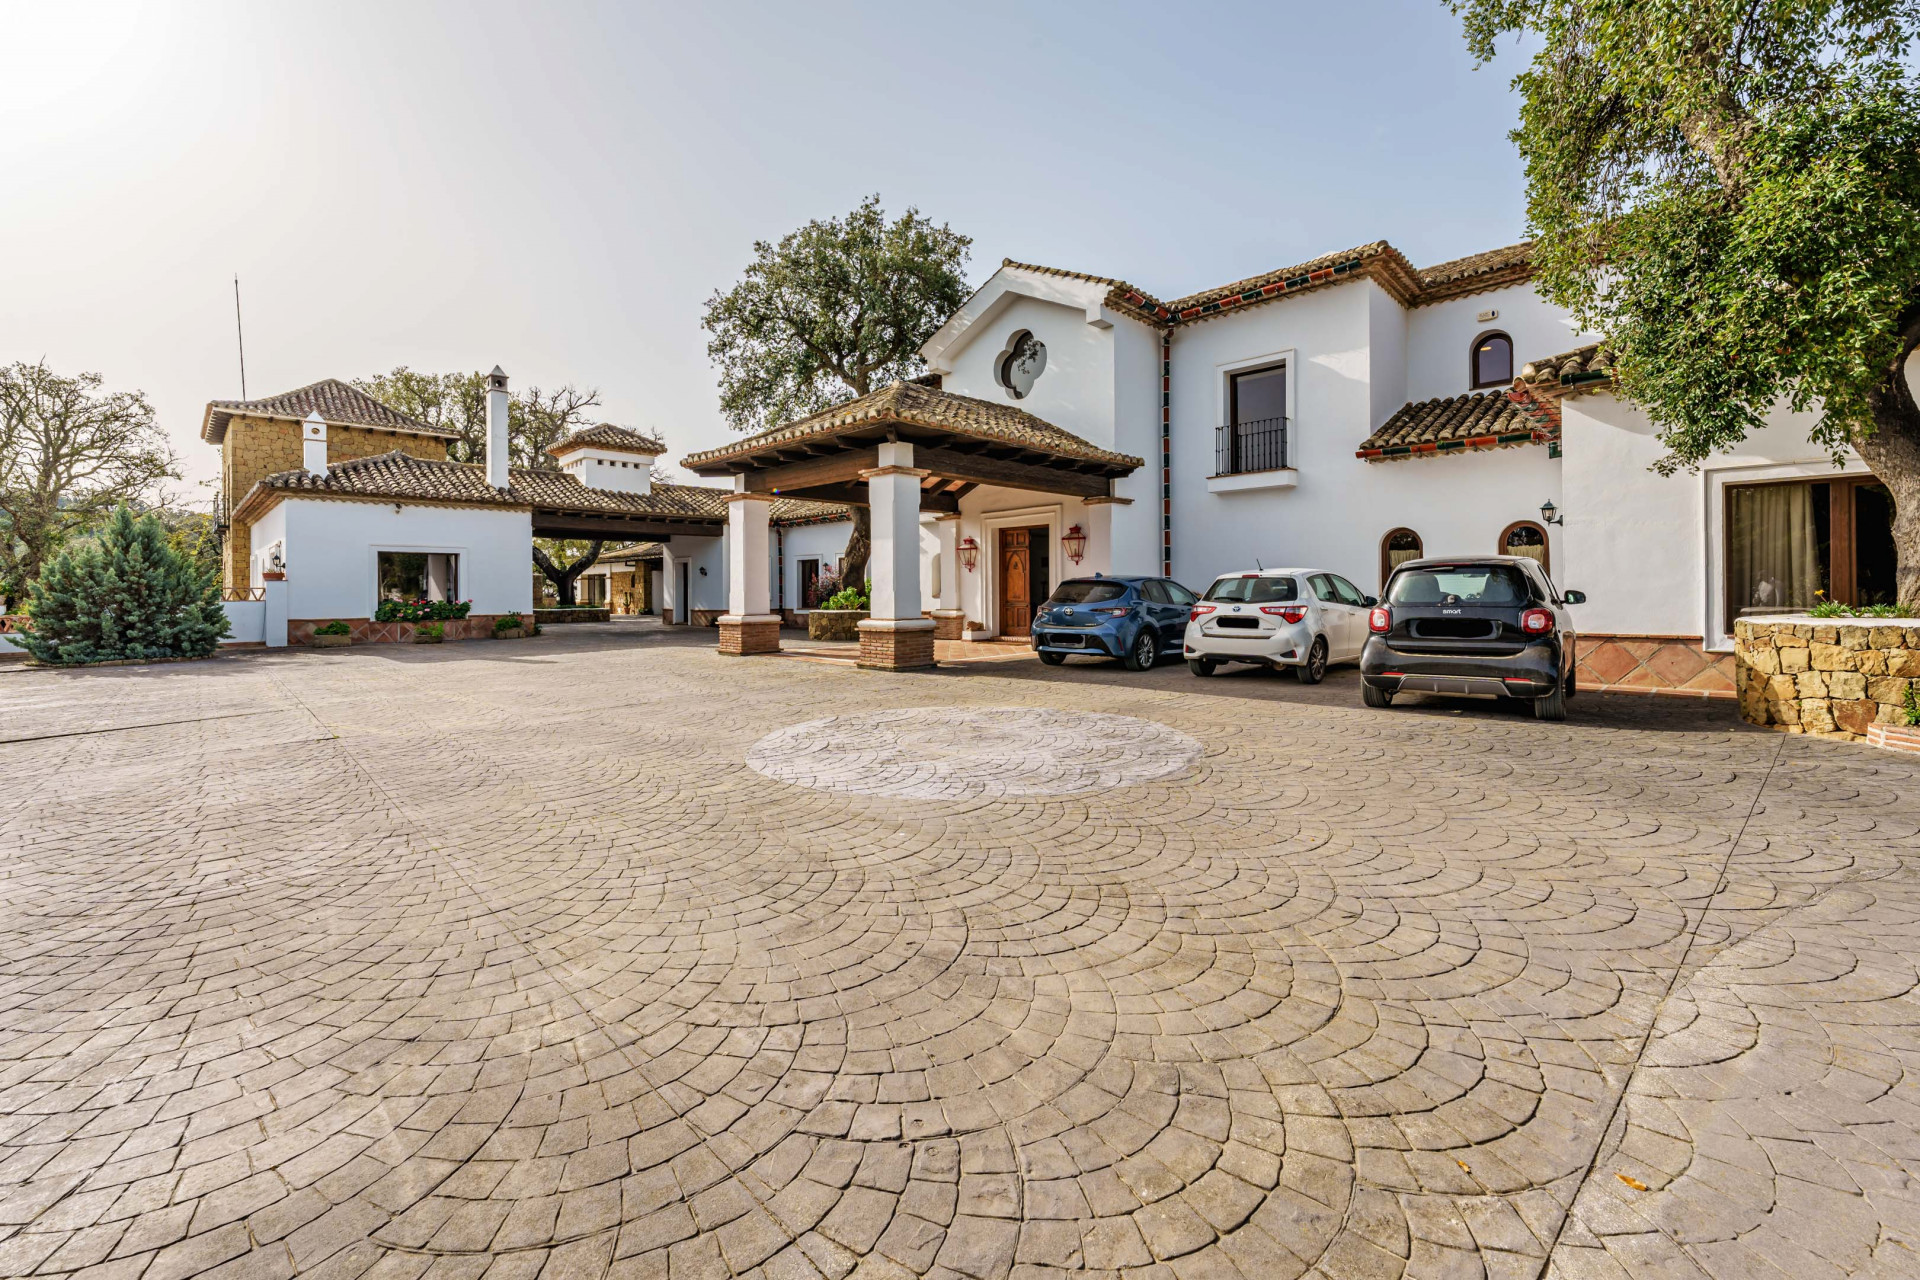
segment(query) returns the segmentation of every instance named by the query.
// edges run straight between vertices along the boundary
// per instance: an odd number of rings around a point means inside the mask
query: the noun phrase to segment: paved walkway
[[[0,1275],[438,1277],[1036,1277],[1071,1271],[1159,1278],[1920,1275],[1919,768],[1894,755],[1746,730],[1724,706],[1589,696],[1557,727],[1499,706],[1435,701],[1368,713],[1347,673],[1314,690],[1257,671],[1217,678],[1011,662],[922,676],[712,654],[704,634],[556,628],[531,642],[233,657],[210,663],[0,678]]]

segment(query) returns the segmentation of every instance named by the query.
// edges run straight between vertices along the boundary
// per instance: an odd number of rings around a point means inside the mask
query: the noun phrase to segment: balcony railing
[[[231,603],[244,602],[256,602],[264,600],[264,587],[256,588],[223,588],[221,594],[222,601]]]
[[[1277,417],[1218,426],[1216,430],[1216,475],[1228,475],[1281,469],[1288,466],[1287,418]]]

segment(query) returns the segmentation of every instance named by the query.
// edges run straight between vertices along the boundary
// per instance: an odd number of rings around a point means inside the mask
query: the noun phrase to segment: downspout
[[[1171,328],[1162,331],[1161,342],[1161,471],[1162,577],[1172,578],[1171,461]]]

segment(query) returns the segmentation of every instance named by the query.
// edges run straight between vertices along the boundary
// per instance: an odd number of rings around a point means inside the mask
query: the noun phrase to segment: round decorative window
[[[998,380],[1013,399],[1025,398],[1046,366],[1047,354],[1045,345],[1027,330],[1020,330],[1013,335],[999,361],[997,371]]]

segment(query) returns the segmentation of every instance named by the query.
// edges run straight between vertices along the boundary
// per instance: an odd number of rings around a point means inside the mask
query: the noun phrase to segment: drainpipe
[[[1171,468],[1171,329],[1165,329],[1161,337],[1161,447],[1161,520],[1162,542],[1162,577],[1172,578]]]

